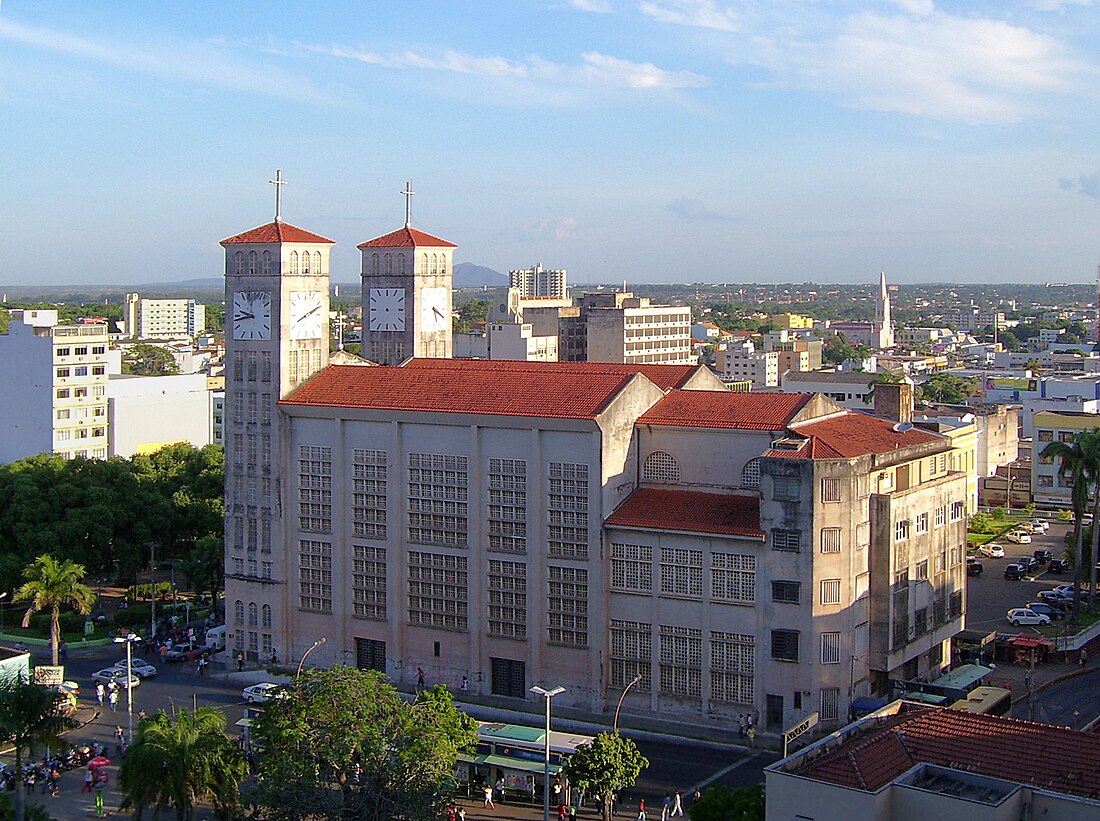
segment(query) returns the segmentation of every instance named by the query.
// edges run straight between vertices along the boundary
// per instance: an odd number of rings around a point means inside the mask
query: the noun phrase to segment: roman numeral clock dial
[[[401,288],[382,288],[369,290],[369,303],[368,326],[370,331],[404,331],[406,322],[405,317],[405,290]]]

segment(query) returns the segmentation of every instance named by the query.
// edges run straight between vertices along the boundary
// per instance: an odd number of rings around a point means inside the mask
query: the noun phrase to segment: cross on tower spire
[[[277,169],[276,175],[274,180],[268,180],[275,188],[275,222],[281,222],[281,187],[285,185],[286,181],[282,177],[281,169]]]
[[[415,193],[411,188],[411,180],[406,183],[405,189],[401,192],[405,197],[406,202],[405,207],[405,227],[411,227],[411,206],[412,198]]]

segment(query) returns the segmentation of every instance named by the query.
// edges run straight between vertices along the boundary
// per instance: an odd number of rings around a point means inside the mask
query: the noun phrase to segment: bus
[[[528,726],[481,721],[478,728],[478,742],[476,751],[459,754],[457,781],[475,787],[483,783],[502,784],[506,793],[537,798],[542,795],[545,760],[545,729]],[[550,760],[549,773],[554,782],[560,784],[562,759],[575,751],[577,747],[592,742],[592,737],[579,734],[553,731],[550,735]]]
[[[977,713],[1000,716],[1008,715],[1012,706],[1012,691],[1005,688],[989,686],[979,686],[969,693],[966,698],[960,699],[949,705],[952,708]]]

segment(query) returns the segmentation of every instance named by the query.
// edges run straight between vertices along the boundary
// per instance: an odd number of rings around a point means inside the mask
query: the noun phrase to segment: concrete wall
[[[108,427],[109,455],[127,457],[171,443],[186,442],[198,447],[212,443],[212,421],[211,392],[206,389],[206,376],[194,375],[151,377],[116,377],[108,381]]]
[[[0,382],[4,387],[0,401],[0,463],[6,463],[53,450],[53,345],[49,335],[36,336],[34,328],[12,319],[7,335],[0,335]]]

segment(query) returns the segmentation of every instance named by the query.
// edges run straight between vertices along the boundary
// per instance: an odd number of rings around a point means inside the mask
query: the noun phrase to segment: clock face
[[[405,331],[405,290],[401,288],[369,289],[369,331]]]
[[[271,293],[264,291],[241,291],[233,294],[232,303],[232,332],[234,340],[271,340]]]
[[[313,339],[321,337],[324,318],[322,294],[318,291],[295,291],[290,293],[289,305],[290,329],[290,338],[295,339]]]
[[[426,332],[442,331],[446,329],[451,322],[448,289],[443,287],[424,288],[420,293],[419,326],[418,330]]]

